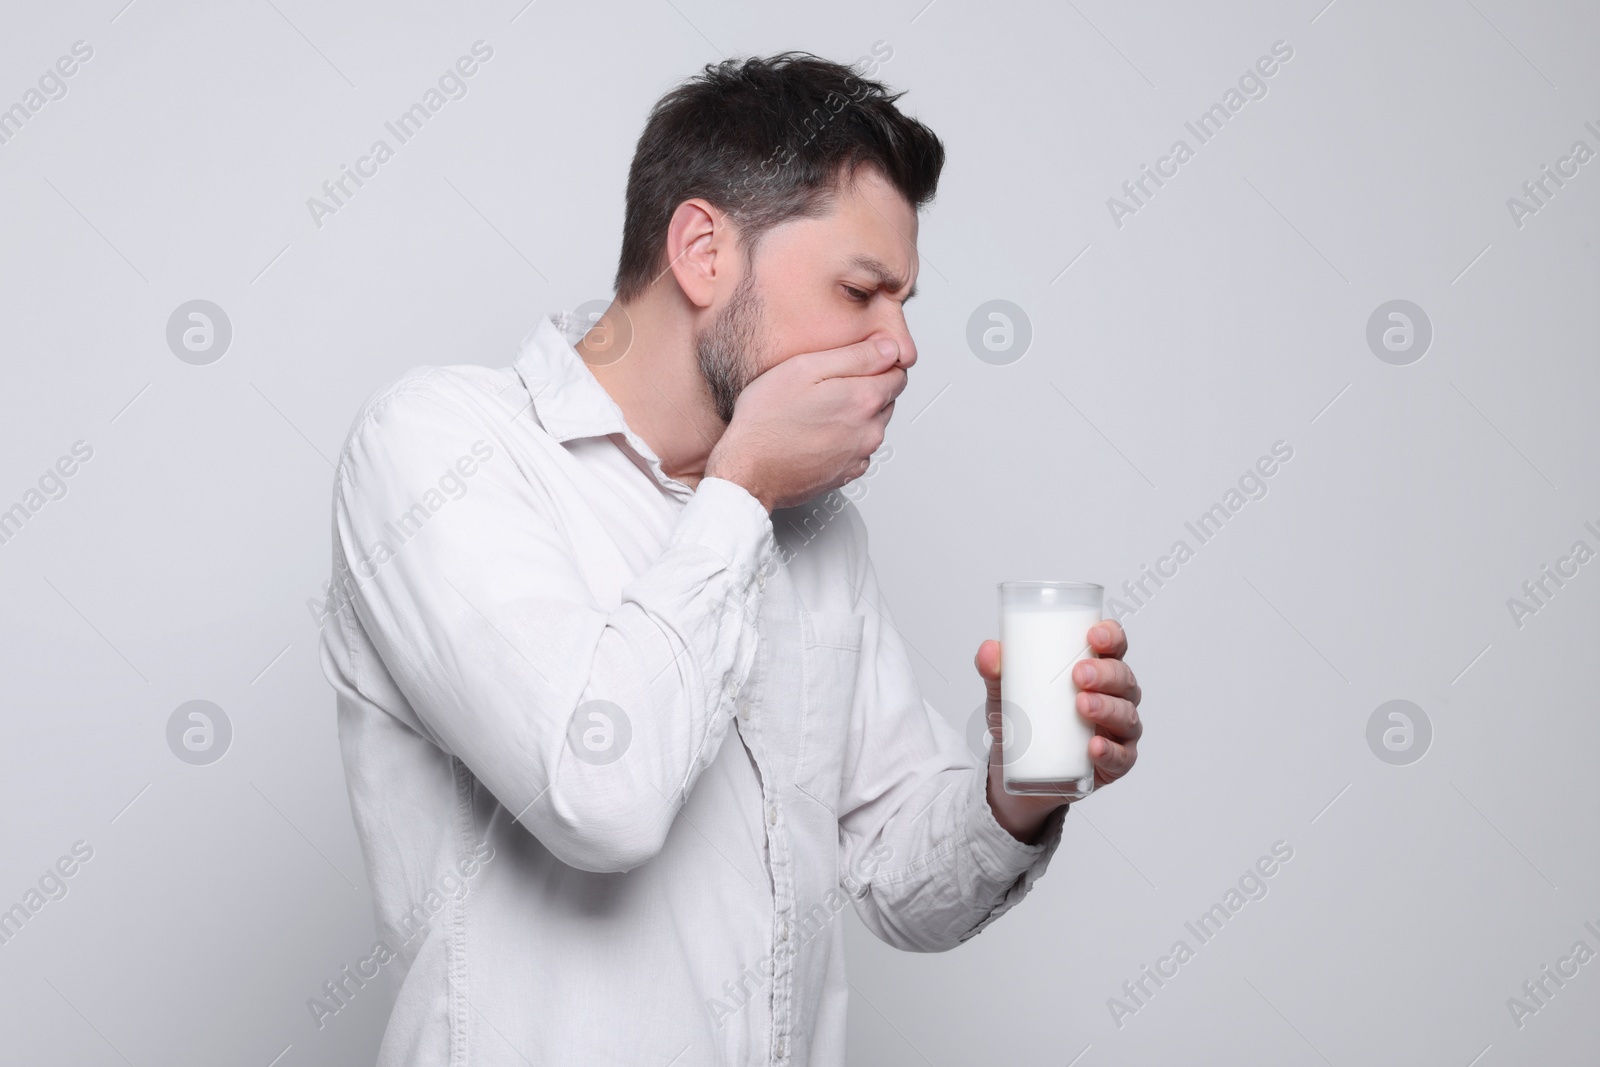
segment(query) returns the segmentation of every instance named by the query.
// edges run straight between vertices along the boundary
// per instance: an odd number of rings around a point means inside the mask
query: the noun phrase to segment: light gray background
[[[971,656],[997,630],[996,581],[1052,575],[1118,587],[1156,559],[1278,439],[1294,458],[1127,623],[1149,731],[1133,777],[1078,807],[1050,871],[1020,908],[958,951],[899,954],[849,922],[853,1063],[1592,1064],[1596,1060],[1600,962],[1591,962],[1519,1030],[1505,1002],[1600,923],[1595,645],[1600,562],[1590,562],[1519,629],[1506,601],[1600,523],[1594,456],[1600,161],[1591,162],[1519,229],[1505,201],[1600,123],[1599,14],[1591,5],[1490,0],[1189,3],[741,5],[715,2],[399,4],[108,2],[7,6],[0,42],[0,106],[10,106],[79,38],[95,54],[0,153],[5,234],[0,264],[0,508],[12,505],[80,438],[95,454],[0,553],[5,744],[0,753],[0,907],[10,907],[80,838],[95,855],[0,953],[0,1034],[16,1063],[297,1065],[370,1063],[384,1019],[370,997],[316,1029],[305,1000],[374,941],[370,908],[308,602],[329,575],[330,463],[362,398],[416,364],[507,364],[539,313],[610,296],[627,164],[648,106],[676,80],[723,56],[801,48],[849,63],[884,41],[894,54],[878,71],[946,141],[949,165],[921,232],[923,298],[909,312],[922,355],[888,432],[894,455],[863,488],[874,558],[928,698],[959,727],[982,697]],[[495,56],[336,216],[315,227],[305,203],[480,38]],[[1279,39],[1295,56],[1121,229],[1105,205]],[[1278,839],[1295,857],[1135,1015],[1115,1024],[1106,1001],[1156,959]],[[172,710],[192,698],[223,706],[235,730],[230,750],[210,767],[180,763],[164,738]],[[1420,362],[1393,367],[1367,348],[1366,319],[1391,298],[1417,302],[1436,332]],[[192,298],[220,304],[235,334],[220,362],[189,366],[165,344],[168,315]],[[1391,698],[1417,702],[1435,731],[1423,760],[1393,767],[1368,749],[1367,718]],[[1035,334],[1023,359],[995,367],[967,349],[967,318],[991,298],[1022,306]]]

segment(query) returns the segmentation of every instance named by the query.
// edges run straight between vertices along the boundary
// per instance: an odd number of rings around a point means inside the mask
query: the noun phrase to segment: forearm
[[[708,479],[686,504],[660,555],[610,596],[572,550],[573,540],[601,535],[586,512],[567,514],[537,479],[504,461],[483,464],[470,492],[436,515],[413,538],[352,581],[350,602],[426,736],[462,761],[508,811],[566,863],[586,870],[627,870],[652,856],[701,770],[714,758],[731,720],[732,692],[751,666],[762,585],[774,552],[769,514],[741,486]],[[419,389],[387,405],[356,432],[339,474],[335,500],[336,554],[347,571],[367,546],[385,543],[391,516],[407,514],[406,500],[421,500],[435,471],[486,431]]]
[[[1023,843],[997,823],[988,802],[986,777],[971,767],[951,769],[926,778],[892,817],[885,819],[870,841],[852,842],[854,853],[863,856],[869,847],[889,856],[854,904],[859,915],[876,936],[895,947],[912,951],[943,951],[954,947],[1000,916],[1022,898],[1045,869],[1059,841],[1064,808],[1041,821],[1035,842]]]

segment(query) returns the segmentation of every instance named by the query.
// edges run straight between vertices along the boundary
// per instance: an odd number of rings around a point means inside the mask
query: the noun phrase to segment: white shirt
[[[985,773],[964,739],[920,695],[904,643],[880,594],[858,509],[838,490],[770,515],[742,485],[707,477],[694,490],[670,477],[572,347],[586,327],[560,315],[540,319],[511,368],[418,367],[373,396],[358,414],[338,463],[333,503],[334,576],[323,612],[321,663],[337,694],[338,729],[352,807],[374,895],[379,942],[307,1005],[320,1027],[357,996],[393,998],[378,1065],[842,1065],[847,1003],[841,913],[846,904],[883,941],[909,951],[945,951],[970,937],[1022,899],[1059,844],[1064,808],[1051,815],[1040,843],[1025,846],[996,823],[985,798]]]

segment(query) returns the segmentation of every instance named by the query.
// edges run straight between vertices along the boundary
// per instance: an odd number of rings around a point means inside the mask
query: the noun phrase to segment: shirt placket
[[[801,678],[797,659],[801,639],[799,621],[787,572],[781,566],[763,583],[757,663],[759,685],[746,686],[738,708],[739,730],[757,766],[763,794],[763,810],[769,869],[773,890],[771,1017],[770,1063],[776,1067],[788,1064],[791,1043],[796,917],[793,845],[781,799],[790,782],[790,768],[784,754],[792,752],[799,738],[789,736],[799,721],[799,708],[791,705],[800,691]]]

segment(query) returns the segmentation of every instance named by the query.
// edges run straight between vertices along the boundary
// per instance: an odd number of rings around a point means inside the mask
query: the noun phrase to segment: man
[[[866,472],[917,355],[902,310],[915,289],[917,209],[933,197],[944,149],[927,127],[899,113],[883,86],[807,54],[711,65],[653,109],[631,167],[616,299],[592,329],[565,316],[539,321],[512,368],[420,367],[368,400],[340,457],[334,499],[334,583],[344,600],[324,626],[323,667],[334,687],[350,795],[376,902],[380,941],[354,981],[387,983],[394,1002],[379,1064],[843,1064],[846,1031],[842,909],[847,905],[884,942],[912,951],[945,951],[974,935],[1026,895],[1058,845],[1066,806],[1053,798],[1011,796],[918,692],[906,645],[881,596],[858,509],[836,490]],[[1102,785],[1131,768],[1141,725],[1121,627],[1108,620],[1092,638],[1101,658],[1078,665],[1079,709],[1099,726],[1090,750]],[[985,641],[975,659],[997,716],[999,644]]]

